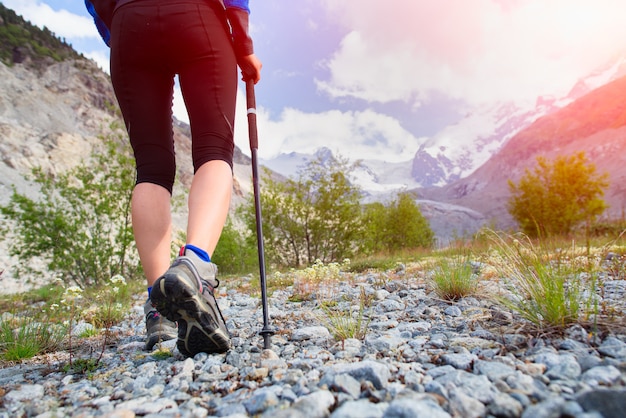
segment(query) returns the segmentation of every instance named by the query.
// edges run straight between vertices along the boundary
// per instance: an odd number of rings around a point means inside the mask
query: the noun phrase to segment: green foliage
[[[427,220],[422,214],[412,195],[408,193],[400,193],[395,200],[386,206],[378,202],[368,205],[365,209],[363,216],[363,223],[365,227],[362,243],[364,252],[371,253],[384,251],[391,252],[397,252],[403,249],[424,247],[431,248],[434,242],[434,234]]]
[[[381,255],[377,254],[378,255],[359,258],[351,261],[348,271],[354,273],[362,273],[366,271],[371,270],[385,271],[390,270],[398,266],[398,262],[396,258]]]
[[[14,190],[9,203],[0,208],[1,213],[15,224],[15,229],[4,228],[4,237],[11,240],[11,254],[20,258],[21,262],[17,268],[18,272],[56,273],[65,284],[74,283],[83,288],[94,284],[103,283],[113,276],[121,275],[130,279],[138,278],[140,271],[139,262],[133,250],[133,237],[130,219],[130,204],[135,175],[130,149],[126,142],[114,137],[104,138],[102,149],[95,151],[92,160],[56,177],[39,169],[34,169],[34,181],[41,186],[41,200],[34,200]],[[29,261],[38,257],[46,261],[44,266]]]
[[[590,275],[589,266],[584,264],[582,270],[572,261],[567,262],[555,257],[560,252],[548,250],[547,246],[535,246],[527,236],[514,237],[506,239],[495,233],[492,238],[498,250],[498,255],[502,258],[497,269],[500,275],[508,280],[507,286],[513,297],[499,299],[502,304],[531,322],[541,329],[563,329],[584,319],[585,314],[592,314],[593,309],[597,306],[595,273]]]
[[[311,265],[317,260],[326,263],[353,257],[357,253],[371,254],[384,252],[395,253],[405,249],[431,248],[434,242],[434,234],[411,194],[402,192],[390,204],[373,203],[363,208],[360,203],[361,189],[349,183],[349,177],[355,166],[342,159],[326,161],[319,158],[307,164],[300,172],[298,178],[281,181],[267,176],[261,194],[265,245],[268,260],[277,265],[296,267]],[[246,223],[251,230],[255,230],[254,203],[251,199],[242,212]]]
[[[261,202],[263,218],[263,230],[265,247],[268,260],[278,265],[295,267],[312,264],[317,260],[328,262],[340,260],[351,256],[357,248],[357,242],[360,235],[361,223],[358,215],[360,211],[360,189],[349,182],[348,177],[354,166],[349,166],[346,160],[338,159],[326,161],[319,158],[308,163],[299,174],[297,178],[279,182],[268,175],[261,192]],[[252,198],[243,209],[243,218],[251,231],[256,231],[254,207]],[[250,239],[256,239],[253,233]]]
[[[124,277],[120,275],[116,275],[108,280],[96,293],[94,298],[96,302],[96,306],[94,314],[90,321],[96,328],[103,328],[108,329],[122,321],[126,315],[130,307],[131,301],[131,297],[128,286]]]
[[[219,267],[220,273],[233,274],[244,274],[249,273],[258,269],[258,260],[257,247],[254,240],[256,237],[249,237],[243,232],[237,229],[229,217],[225,225],[214,253],[211,255],[212,261],[216,263]]]
[[[31,358],[39,354],[53,351],[59,347],[64,339],[66,331],[64,327],[59,325],[51,324],[39,317],[33,317],[25,315],[19,316],[17,315],[5,314],[0,322],[0,355],[4,360],[13,361],[18,361],[24,359]]]
[[[114,276],[105,283],[83,290],[77,286],[66,287],[58,282],[20,295],[8,295],[1,298],[1,306],[11,305],[19,314],[5,313],[0,321],[0,357],[6,360],[19,360],[55,350],[62,347],[70,349],[70,367],[75,371],[84,364],[91,362],[97,366],[105,349],[111,341],[111,328],[120,323],[127,314],[133,301],[131,289],[124,278],[120,276]],[[73,359],[77,344],[82,338],[103,337],[102,349],[99,359]],[[72,329],[80,320],[92,324],[95,328],[87,328],[78,335],[72,335]]]
[[[603,237],[607,238],[618,237],[626,232],[626,219],[622,218],[623,219],[609,220],[603,220],[596,222],[590,227],[589,234],[594,237]]]
[[[164,360],[171,357],[174,355],[171,349],[163,347],[159,347],[157,350],[153,351],[150,355],[156,360]]]
[[[64,365],[63,370],[66,373],[71,373],[84,374],[89,375],[97,370],[101,366],[99,359],[91,358],[80,358],[73,361]]]
[[[458,300],[464,297],[472,295],[476,292],[478,283],[468,256],[459,255],[454,257],[445,257],[438,259],[430,279],[431,285],[438,296],[445,300]]]
[[[0,60],[6,65],[10,66],[16,63],[27,62],[31,66],[43,68],[47,60],[61,61],[70,58],[77,58],[81,56],[69,45],[65,41],[58,38],[47,28],[40,29],[26,21],[20,16],[0,3]]]
[[[509,201],[509,211],[524,233],[532,237],[541,236],[564,235],[571,233],[574,229],[584,223],[589,225],[604,212],[607,206],[602,197],[608,185],[608,174],[598,174],[594,165],[586,160],[585,154],[583,152],[567,157],[558,157],[553,161],[549,161],[542,157],[537,157],[537,166],[533,172],[527,170],[517,185],[509,180],[509,187],[512,195]]]

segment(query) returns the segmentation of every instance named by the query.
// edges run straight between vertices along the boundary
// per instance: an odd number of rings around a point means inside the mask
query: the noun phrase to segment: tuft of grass
[[[42,353],[51,352],[59,348],[62,344],[65,337],[66,331],[63,326],[55,325],[50,325],[30,317],[19,317],[11,315],[2,315],[11,319],[4,319],[0,321],[0,352],[3,359],[9,361],[17,361],[30,358]]]
[[[124,277],[120,275],[116,275],[109,279],[104,285],[99,287],[94,295],[87,296],[95,302],[95,309],[92,310],[93,314],[88,320],[97,328],[103,328],[107,329],[121,322],[129,311],[132,299],[130,294],[129,287]]]
[[[476,293],[478,284],[477,277],[474,272],[468,256],[458,255],[454,256],[441,258],[436,261],[429,281],[433,289],[438,296],[445,300],[458,300],[462,298]]]
[[[131,289],[123,277],[118,275],[101,285],[89,289],[85,291],[77,286],[65,287],[60,280],[36,290],[16,295],[10,295],[0,298],[0,306],[10,306],[13,301],[13,311],[19,312],[19,316],[5,313],[0,320],[0,357],[6,360],[20,360],[55,350],[63,346],[68,346],[70,353],[70,366],[73,362],[76,343],[82,339],[101,335],[104,328],[104,339],[101,350],[110,342],[112,326],[120,323],[129,310],[132,298]],[[78,336],[72,336],[71,330],[78,317],[91,323],[95,328]]]
[[[364,288],[361,288],[359,300],[358,310],[354,311],[352,305],[349,310],[345,311],[340,310],[331,304],[324,303],[320,305],[324,315],[322,319],[335,339],[343,343],[347,339],[353,338],[361,340],[365,338],[371,318],[366,315],[366,310],[371,306],[372,300],[372,296],[367,295]]]
[[[78,336],[78,338],[89,338],[94,337],[100,335],[100,331],[96,328],[95,327],[93,328],[85,328]]]
[[[508,290],[513,294],[512,298],[500,297],[499,301],[505,306],[531,322],[540,329],[563,329],[578,322],[597,305],[595,293],[596,285],[595,274],[590,270],[589,260],[585,263],[577,263],[576,259],[568,259],[563,250],[555,251],[546,251],[547,247],[537,246],[527,237],[522,235],[506,238],[494,233],[493,238],[501,258],[498,268],[500,275],[505,278]]]

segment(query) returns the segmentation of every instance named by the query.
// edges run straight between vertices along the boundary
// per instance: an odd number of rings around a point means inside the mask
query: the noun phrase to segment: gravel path
[[[68,359],[68,353],[56,353],[0,369],[0,417],[136,417],[330,417],[334,418],[395,417],[513,417],[536,418],[547,417],[609,418],[626,416],[626,336],[621,327],[597,336],[580,326],[571,327],[563,336],[532,336],[524,330],[523,321],[484,298],[466,298],[451,304],[434,298],[423,282],[401,273],[393,276],[383,273],[362,274],[356,281],[339,285],[329,299],[340,309],[358,309],[362,291],[373,301],[366,312],[371,321],[365,338],[336,342],[319,306],[313,301],[289,302],[290,290],[274,292],[270,299],[271,322],[279,331],[272,338],[271,350],[262,350],[260,300],[234,290],[218,297],[235,346],[227,355],[200,355],[186,359],[175,350],[175,340],[162,345],[173,350],[173,355],[163,356],[143,351],[144,331],[141,299],[124,322],[114,329],[115,339],[104,351],[101,368],[88,375],[63,373],[60,368]],[[602,296],[624,315],[625,280],[608,281]],[[103,339],[82,342],[79,357],[99,355]]]

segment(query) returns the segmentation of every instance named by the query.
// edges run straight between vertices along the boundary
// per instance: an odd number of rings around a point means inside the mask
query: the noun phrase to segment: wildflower
[[[82,293],[83,292],[81,288],[77,286],[71,286],[66,289],[65,294],[71,296],[80,296]]]
[[[125,285],[126,283],[126,281],[124,277],[123,276],[118,274],[112,277],[111,276],[110,283],[113,284],[118,284]]]

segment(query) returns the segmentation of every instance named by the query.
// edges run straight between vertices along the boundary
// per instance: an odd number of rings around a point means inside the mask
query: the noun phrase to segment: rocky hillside
[[[0,157],[0,204],[6,204],[14,187],[21,193],[37,196],[37,188],[26,179],[34,167],[41,167],[48,172],[57,173],[65,171],[84,161],[92,153],[92,146],[99,141],[99,136],[108,134],[112,123],[122,126],[109,76],[98,68],[94,62],[79,55],[62,41],[24,21],[0,4]],[[192,179],[191,146],[189,126],[175,120],[174,131],[178,164],[178,180],[182,185],[179,190],[187,189]],[[251,189],[251,171],[249,158],[236,149],[235,162],[235,181],[233,207],[240,203]],[[5,285],[13,280],[10,274],[11,266],[18,261],[7,257],[7,243],[0,240],[0,271],[5,270],[0,279]],[[179,213],[174,215],[174,221],[180,230],[184,227],[185,213]]]

